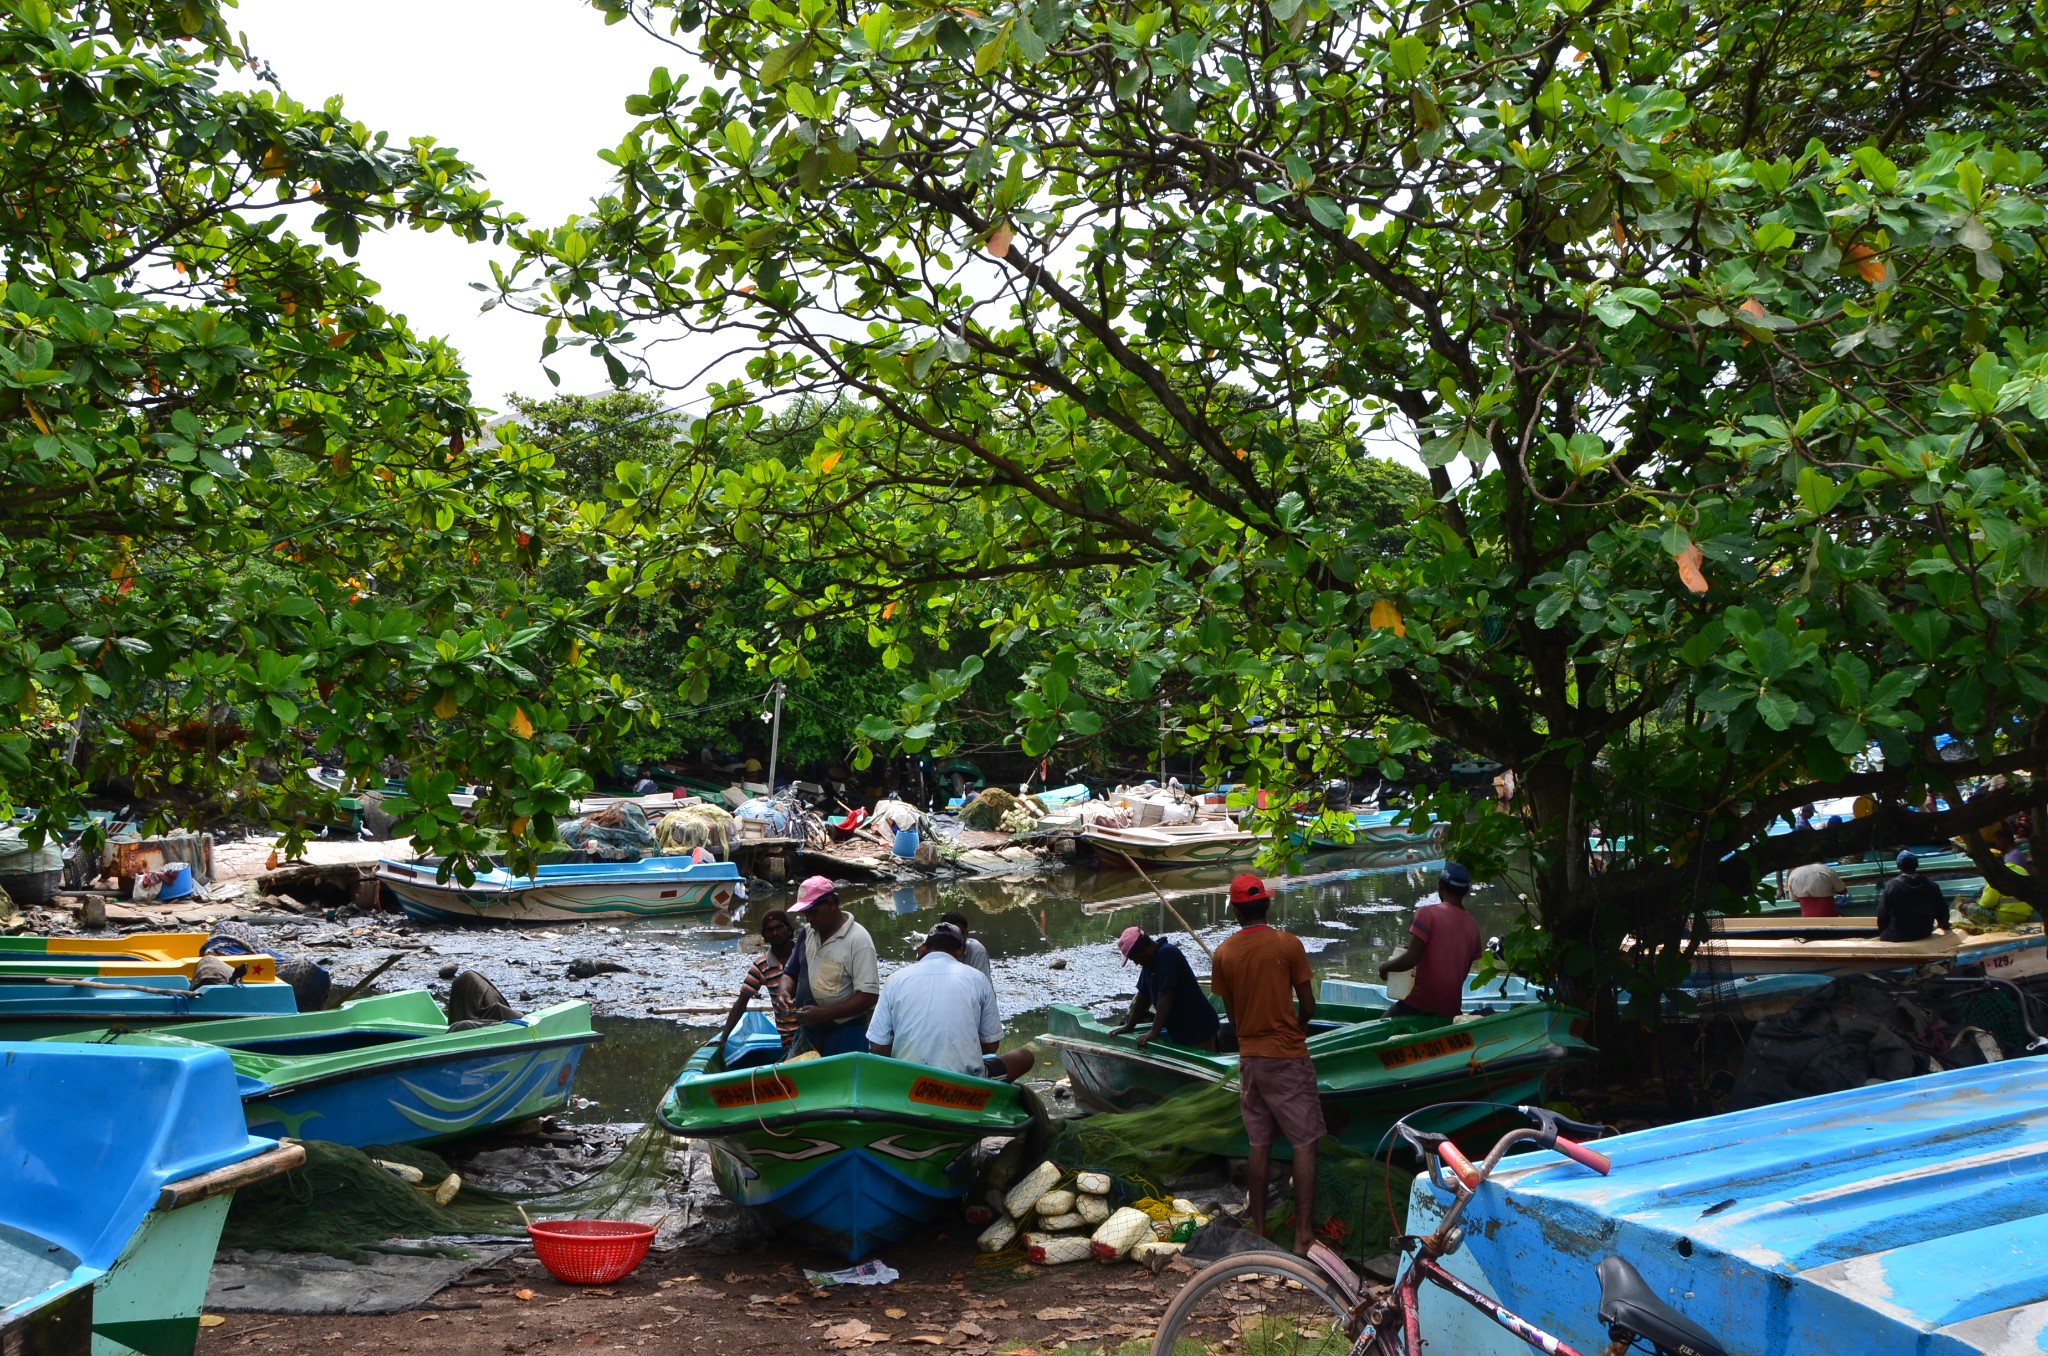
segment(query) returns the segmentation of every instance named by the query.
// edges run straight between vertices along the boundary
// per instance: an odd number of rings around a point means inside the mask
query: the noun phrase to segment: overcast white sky
[[[241,0],[231,17],[292,96],[314,106],[340,93],[351,116],[403,142],[421,134],[455,147],[480,168],[497,197],[538,223],[554,224],[584,207],[606,184],[609,169],[595,153],[618,142],[634,121],[622,110],[626,94],[645,88],[646,73],[658,64],[676,65],[673,54],[628,23],[609,27],[580,0],[354,0],[344,7],[299,0]],[[482,295],[467,284],[489,280],[486,250],[437,233],[398,232],[366,238],[359,256],[390,308],[407,316],[418,331],[450,337],[466,362],[478,403],[502,410],[507,392],[541,396],[551,390],[539,363],[540,325],[503,309],[481,314]],[[608,385],[598,363],[564,353],[553,362],[565,391],[593,391]]]

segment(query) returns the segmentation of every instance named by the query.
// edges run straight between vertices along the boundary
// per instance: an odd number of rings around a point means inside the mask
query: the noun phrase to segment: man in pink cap
[[[800,884],[797,900],[787,912],[806,924],[795,948],[801,963],[796,1018],[810,1047],[822,1056],[867,1051],[867,1024],[881,989],[875,946],[868,932],[842,909],[833,881],[815,875]]]
[[[1150,1028],[1134,1038],[1139,1049],[1162,1036],[1171,1044],[1199,1049],[1214,1049],[1220,1019],[1182,951],[1172,942],[1149,936],[1136,926],[1124,930],[1117,943],[1126,965],[1134,961],[1140,966],[1136,995],[1119,1033],[1131,1031],[1150,1017]]]

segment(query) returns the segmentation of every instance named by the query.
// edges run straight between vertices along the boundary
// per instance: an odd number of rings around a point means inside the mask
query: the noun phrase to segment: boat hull
[[[1694,980],[1701,984],[1775,974],[1812,974],[1837,976],[1849,974],[1903,972],[1934,963],[1983,972],[1990,977],[2013,980],[2048,974],[2048,941],[2039,930],[1937,935],[1914,942],[1882,942],[1868,937],[1839,936],[1839,930],[1814,929],[1810,936],[1747,936],[1740,933],[1718,936],[1702,946],[1694,961]]]
[[[2042,1205],[2048,1172],[2048,1068],[2032,1058],[1920,1077],[1645,1130],[1601,1142],[1613,1171],[1599,1177],[1552,1153],[1534,1152],[1506,1160],[1472,1200],[1463,1218],[1464,1247],[1445,1260],[1449,1270],[1583,1353],[1605,1349],[1596,1266],[1606,1255],[1626,1258],[1655,1294],[1740,1356],[1917,1356],[2041,1352],[2048,1320],[2048,1215]],[[1481,1313],[1458,1304],[1424,1303],[1422,1335],[1431,1350],[1467,1356],[1525,1356],[1528,1348]],[[1422,1177],[1413,1185],[1407,1229],[1428,1231],[1450,1201]]]
[[[1564,1062],[1593,1054],[1581,1037],[1584,1015],[1555,1004],[1533,1003],[1455,1023],[1433,1018],[1402,1018],[1352,1022],[1310,1035],[1308,1045],[1330,1134],[1348,1146],[1371,1154],[1386,1149],[1383,1138],[1394,1120],[1434,1103],[1466,1102],[1484,1104],[1433,1111],[1426,1128],[1444,1133],[1493,1118],[1496,1104],[1538,1101],[1547,1078]],[[1096,1111],[1139,1111],[1192,1089],[1237,1082],[1236,1055],[1186,1050],[1155,1041],[1140,1051],[1129,1034],[1115,1035],[1081,1009],[1055,1004],[1043,1042],[1060,1050],[1078,1102]],[[1241,1133],[1208,1147],[1212,1152],[1241,1155],[1246,1147]]]
[[[587,1003],[562,1003],[521,1018],[453,1032],[429,993],[411,991],[356,1000],[332,1011],[190,1025],[176,1032],[135,1032],[111,1038],[115,1047],[212,1045],[227,1049],[237,1074],[247,1126],[259,1134],[318,1139],[356,1147],[378,1144],[435,1143],[545,1114],[567,1104],[582,1051],[601,1037],[591,1029]]]
[[[616,864],[616,869],[542,866],[535,877],[511,877],[500,871],[480,876],[473,886],[437,881],[435,866],[381,862],[376,876],[407,915],[422,921],[544,923],[610,918],[654,918],[713,912],[730,907],[738,899],[738,872],[730,863],[689,863],[680,859],[655,859],[645,862]]]
[[[1095,850],[1099,861],[1110,867],[1126,866],[1132,860],[1142,866],[1171,867],[1207,865],[1246,861],[1256,857],[1263,840],[1257,835],[1238,832],[1211,832],[1204,834],[1176,834],[1173,830],[1197,826],[1168,826],[1164,828],[1122,830],[1112,829],[1090,829],[1079,836]]]
[[[176,1028],[192,1023],[295,1014],[295,997],[289,985],[275,982],[209,986],[193,992],[182,976],[142,976],[123,981],[128,987],[113,989],[49,982],[46,976],[0,976],[0,1040],[48,1039],[116,1026],[132,1030]]]
[[[956,1206],[968,1188],[967,1156],[983,1137],[1031,1134],[1045,1126],[1043,1113],[1028,1089],[869,1054],[853,1054],[726,1072],[715,1071],[708,1045],[684,1070],[657,1114],[671,1132],[706,1141],[712,1152],[715,1179],[728,1198],[759,1213],[777,1228],[857,1261]],[[751,1012],[744,1020],[759,1025],[769,1019]]]

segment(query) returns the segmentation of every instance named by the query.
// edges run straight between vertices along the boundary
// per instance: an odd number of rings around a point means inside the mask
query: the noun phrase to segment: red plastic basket
[[[569,1284],[603,1285],[616,1281],[634,1271],[644,1259],[657,1232],[653,1226],[623,1222],[576,1220],[560,1220],[527,1225],[537,1257],[555,1278]]]

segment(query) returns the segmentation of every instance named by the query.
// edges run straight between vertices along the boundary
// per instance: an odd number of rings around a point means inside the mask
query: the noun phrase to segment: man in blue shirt
[[[1139,1049],[1162,1035],[1172,1044],[1199,1049],[1214,1049],[1220,1019],[1183,953],[1171,942],[1147,936],[1140,928],[1130,927],[1120,937],[1117,944],[1127,964],[1135,960],[1141,967],[1136,996],[1119,1033],[1131,1031],[1149,1016],[1151,1028],[1134,1038]]]
[[[1000,1079],[1012,1079],[1030,1068],[1034,1058],[1027,1049],[997,1055],[1002,1029],[992,985],[980,972],[962,961],[965,939],[956,927],[942,922],[927,936],[916,963],[898,971],[884,986],[867,1028],[868,1047],[874,1053],[953,1072]]]

